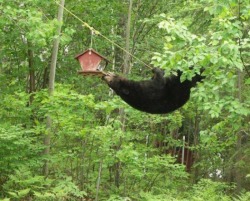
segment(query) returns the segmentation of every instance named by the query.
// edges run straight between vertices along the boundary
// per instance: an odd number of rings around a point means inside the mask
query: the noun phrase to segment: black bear
[[[185,104],[189,100],[190,94],[190,89],[195,86],[197,82],[201,81],[204,77],[201,75],[197,74],[190,80],[186,80],[183,82],[179,81],[182,73],[183,72],[177,71],[177,75],[173,75],[169,77],[164,77],[164,70],[157,68],[155,68],[152,70],[154,74],[151,80],[136,81],[130,80],[120,76],[112,74],[106,74],[103,78],[112,89],[127,103],[134,108],[148,113],[155,114],[160,114],[169,113],[179,108]]]

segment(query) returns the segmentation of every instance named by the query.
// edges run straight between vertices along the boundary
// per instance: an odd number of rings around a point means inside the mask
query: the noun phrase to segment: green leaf
[[[25,189],[17,191],[17,193],[20,198],[24,197],[28,195],[30,191],[30,188],[26,188],[28,189]]]

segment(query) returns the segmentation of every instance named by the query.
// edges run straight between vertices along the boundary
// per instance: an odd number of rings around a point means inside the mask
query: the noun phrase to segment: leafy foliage
[[[55,32],[59,25],[55,17],[57,5],[54,1],[20,0],[11,1],[0,0],[0,81],[0,199],[5,200],[168,200],[186,201],[191,200],[240,200],[249,200],[249,165],[250,160],[249,135],[250,96],[249,91],[249,62],[250,34],[249,29],[250,5],[248,0],[214,1],[210,0],[188,1],[140,1],[134,0],[131,21],[130,50],[134,55],[147,63],[163,68],[167,75],[178,70],[183,71],[182,81],[193,77],[195,73],[204,68],[205,81],[192,90],[190,101],[181,109],[167,115],[151,115],[136,111],[116,97],[99,78],[78,76],[76,72],[79,66],[74,59],[75,55],[90,46],[91,38],[93,47],[111,60],[115,65],[109,65],[107,69],[117,72],[121,71],[123,64],[123,52],[118,48],[98,35],[91,36],[91,32],[69,13],[65,11],[57,64],[55,93],[49,97],[47,89],[52,42],[57,36]],[[127,15],[128,1],[66,1],[67,8],[116,43],[124,47],[124,35],[127,24]],[[141,79],[150,77],[149,72],[136,58],[130,58],[132,78]],[[49,155],[44,155],[44,137],[51,133],[50,151]],[[42,171],[45,160],[49,161],[49,174],[46,178]],[[49,131],[45,121],[49,115],[53,121]],[[33,86],[34,90],[30,89],[32,83],[30,78],[34,78]],[[182,150],[187,154],[182,160]]]

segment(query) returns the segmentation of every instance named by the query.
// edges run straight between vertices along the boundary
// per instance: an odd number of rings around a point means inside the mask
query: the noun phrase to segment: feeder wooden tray
[[[102,71],[78,71],[78,73],[84,76],[97,76],[101,77],[107,74],[106,72]]]

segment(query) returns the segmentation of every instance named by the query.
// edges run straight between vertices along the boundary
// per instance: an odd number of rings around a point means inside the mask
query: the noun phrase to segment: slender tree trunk
[[[126,51],[124,57],[124,67],[123,72],[125,75],[129,74],[130,70],[130,54],[127,52],[130,52],[130,33],[131,21],[132,7],[133,1],[131,0],[129,2],[128,16],[127,19],[126,33],[125,34],[126,40],[125,47]]]
[[[61,24],[60,24],[58,28],[57,33],[58,37],[54,40],[52,54],[52,58],[50,67],[49,86],[48,92],[50,96],[52,96],[54,91],[55,75],[56,70],[56,66],[58,51],[60,39],[61,28]],[[50,144],[51,136],[52,120],[50,116],[47,117],[47,122],[46,124],[48,132],[45,136],[44,139],[44,144],[46,148],[44,150],[44,155],[48,157],[50,152]],[[66,0],[61,0],[60,3],[61,6],[58,7],[58,14],[57,18],[59,22],[62,23],[63,17],[63,9],[65,1]],[[49,163],[48,159],[46,159],[44,165],[43,171],[45,176],[48,176],[49,172]]]
[[[43,72],[43,80],[41,85],[42,89],[43,89],[47,88],[49,77],[48,70],[49,72],[49,68],[50,67],[46,66]]]
[[[129,55],[130,49],[130,29],[131,23],[132,5],[132,0],[130,0],[129,3],[128,15],[127,20],[126,33],[125,31],[126,42],[125,47],[126,51],[124,57],[124,63],[123,74],[125,75],[129,74],[130,70],[130,53]],[[125,116],[124,109],[122,109],[120,110],[120,114],[122,125],[122,130],[125,131]]]
[[[96,188],[96,194],[95,201],[98,201],[98,197],[100,188],[101,177],[102,171],[102,166],[103,162],[101,159],[99,166],[98,176]]]
[[[124,63],[123,74],[125,75],[129,74],[130,70],[130,56],[129,52],[130,48],[130,30],[131,22],[132,4],[132,0],[130,0],[129,3],[128,13],[126,30],[125,35],[126,40],[125,47],[126,53],[125,51],[124,58]],[[118,161],[115,165],[115,184],[118,189],[120,185],[120,169],[121,163],[119,162]],[[123,108],[120,108],[119,113],[119,114],[120,117],[122,130],[124,133],[125,129],[126,115]],[[122,138],[120,138],[120,142],[118,146],[117,144],[117,152],[120,148],[121,143],[122,145]]]
[[[29,74],[29,93],[31,94],[30,99],[30,105],[33,101],[33,94],[31,93],[35,92],[35,76],[34,59],[32,47],[32,45],[29,40],[27,43],[28,47],[28,58]]]
[[[183,140],[182,150],[182,154],[180,155],[182,155],[181,164],[184,165],[185,159],[185,137],[184,135],[182,140]],[[185,165],[187,166],[187,162]]]
[[[197,147],[199,144],[200,139],[199,132],[199,118],[197,110],[196,112],[195,120],[194,137],[194,147]],[[199,175],[199,169],[198,167],[194,167],[194,172],[193,177],[194,175],[193,182],[196,183]],[[198,151],[196,150],[194,153],[194,160],[195,162],[199,161],[200,156],[199,155]]]
[[[242,133],[240,130],[237,134],[236,152],[237,154],[235,159],[236,164],[240,164],[240,163],[242,159]],[[243,177],[242,173],[241,168],[236,165],[235,172],[236,189],[236,193],[239,194],[240,194],[242,187],[242,183]],[[242,103],[242,86],[243,74],[239,69],[238,71],[237,88],[237,97],[240,103],[241,101]]]
[[[236,151],[235,164],[234,173],[236,185],[236,193],[239,194],[241,193],[243,180],[244,179],[241,168],[239,164],[241,164],[242,156],[243,158],[242,149],[242,140],[243,134],[242,136],[242,131],[239,130],[237,134]],[[237,77],[236,89],[237,93],[236,96],[241,103],[243,102],[242,97],[242,93],[243,77],[244,73],[239,70],[237,70],[238,78]],[[240,0],[238,2],[238,19],[241,23],[241,26],[242,30],[244,30],[244,25],[241,16],[241,11],[242,1]],[[239,50],[241,61],[244,67],[245,67],[244,61],[242,55],[242,46],[241,42],[242,38],[238,38],[238,42]],[[241,37],[244,37],[244,31],[243,32],[243,36]]]

